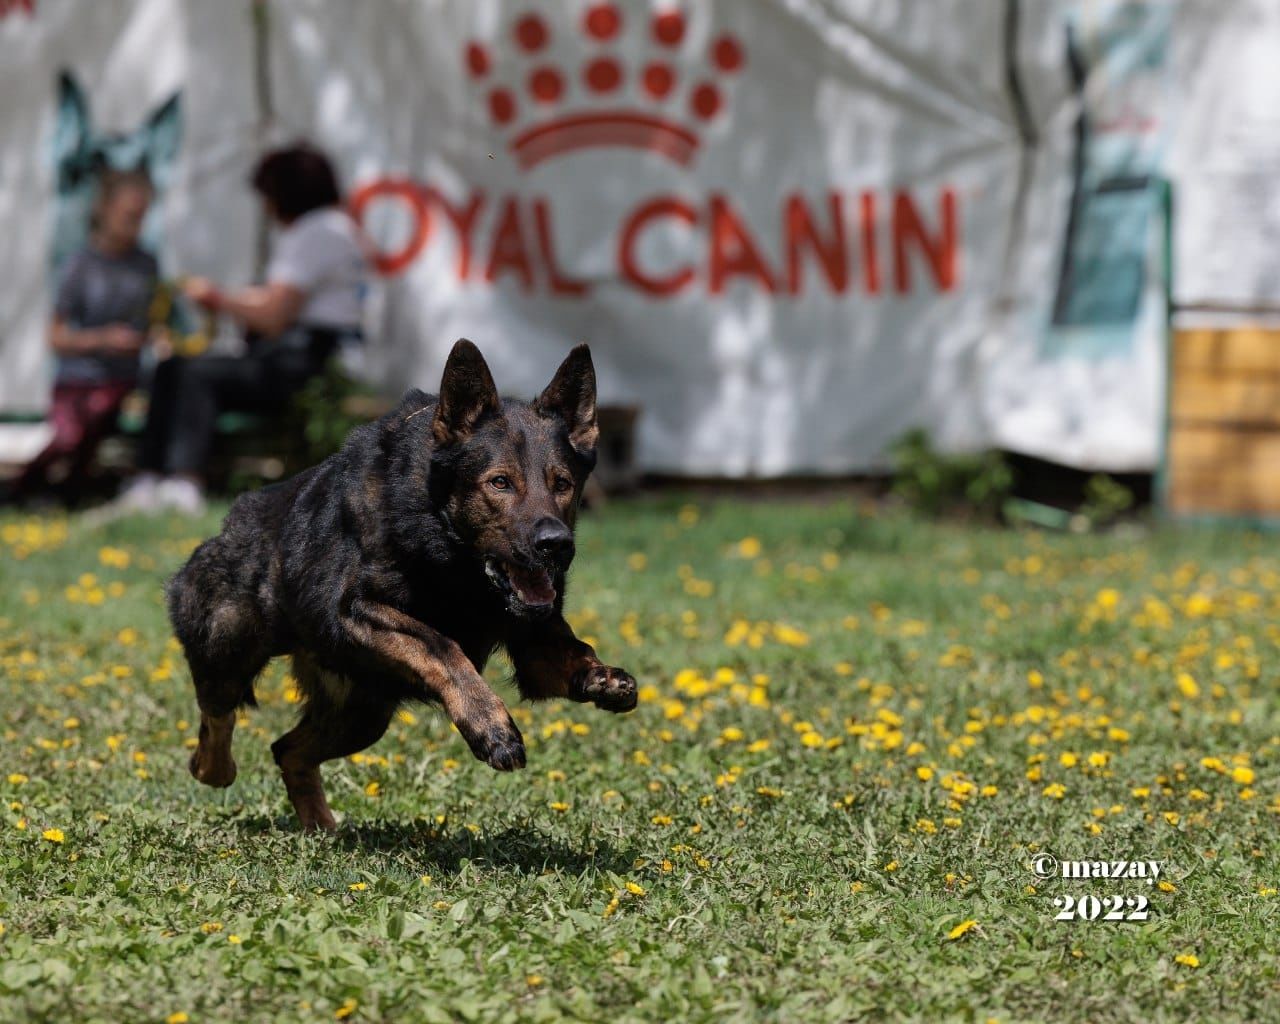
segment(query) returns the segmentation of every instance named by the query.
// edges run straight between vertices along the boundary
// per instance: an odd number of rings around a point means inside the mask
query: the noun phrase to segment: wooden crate
[[[1174,332],[1170,362],[1169,407],[1164,490],[1166,509],[1179,516],[1218,516],[1280,519],[1280,328],[1237,327],[1222,329],[1181,329]]]

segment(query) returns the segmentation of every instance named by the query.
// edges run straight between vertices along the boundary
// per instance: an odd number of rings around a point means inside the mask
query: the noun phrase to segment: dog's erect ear
[[[573,349],[558,369],[551,382],[534,402],[534,409],[539,415],[560,417],[568,427],[570,444],[580,455],[589,456],[594,453],[598,438],[595,371],[588,346],[583,344]]]
[[[460,339],[455,344],[446,362],[432,428],[435,441],[442,446],[464,440],[483,418],[500,410],[500,399],[490,371],[478,348],[467,339]]]
[[[63,165],[84,154],[91,139],[91,130],[88,100],[73,74],[65,68],[58,76],[58,101],[54,140],[55,157],[60,172]]]
[[[168,184],[181,143],[183,121],[180,93],[175,93],[149,117],[144,127],[146,143],[144,165],[153,183],[160,189]]]

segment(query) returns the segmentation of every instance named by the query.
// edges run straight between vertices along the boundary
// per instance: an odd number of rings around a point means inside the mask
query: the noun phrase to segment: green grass
[[[568,703],[518,709],[530,767],[507,777],[481,766],[438,712],[417,707],[366,755],[325,767],[330,799],[344,824],[336,838],[298,833],[267,748],[292,720],[286,664],[273,665],[258,683],[262,706],[236,734],[239,781],[221,793],[198,786],[185,771],[196,715],[188,678],[162,613],[161,581],[217,522],[130,521],[102,530],[0,517],[0,1019],[76,1021],[223,1020],[839,1020],[874,1018],[1041,1021],[1280,1019],[1277,656],[1280,566],[1275,539],[1242,533],[1063,537],[928,524],[836,505],[657,501],[615,504],[583,521],[570,605],[577,628],[646,687],[637,713],[616,717]],[[1040,881],[1030,867],[1039,850],[1063,857],[1160,859],[1172,892],[1131,883]],[[1150,895],[1147,924],[1054,921],[1056,895]],[[489,674],[514,703],[500,663]]]

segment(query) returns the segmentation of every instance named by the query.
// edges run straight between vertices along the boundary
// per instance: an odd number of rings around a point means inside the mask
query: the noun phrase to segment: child
[[[20,494],[48,480],[48,471],[60,462],[67,464],[65,479],[83,475],[101,440],[112,431],[124,398],[137,386],[140,353],[146,341],[150,307],[157,280],[157,260],[138,245],[142,224],[153,197],[153,186],[142,171],[107,171],[102,175],[91,218],[89,243],[68,258],[59,277],[49,339],[58,363],[48,419],[55,433],[46,449],[25,469],[18,486]]]

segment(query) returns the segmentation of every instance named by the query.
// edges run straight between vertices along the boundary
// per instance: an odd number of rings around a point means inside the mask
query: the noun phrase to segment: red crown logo
[[[515,21],[512,32],[520,66],[521,89],[497,83],[493,54],[483,44],[473,41],[464,48],[464,63],[469,76],[487,90],[488,113],[494,125],[514,132],[507,145],[523,170],[568,152],[593,147],[625,147],[648,150],[683,165],[690,163],[701,141],[697,125],[711,122],[722,114],[726,103],[723,79],[741,70],[746,54],[738,38],[724,33],[712,39],[704,72],[684,78],[679,63],[686,35],[686,17],[678,10],[659,11],[648,18],[647,28],[653,51],[635,67],[627,67],[613,51],[626,29],[621,11],[611,3],[598,3],[585,10],[579,27],[586,54],[577,68],[560,67],[546,57],[552,34],[545,20],[537,14],[524,14]],[[575,80],[584,102],[568,106]],[[619,104],[628,93],[639,98],[632,106]]]

